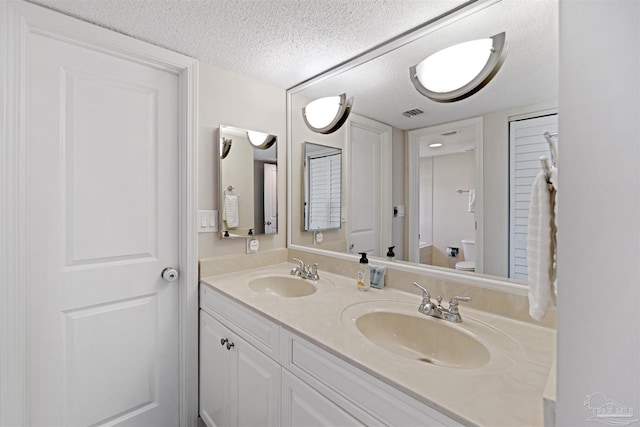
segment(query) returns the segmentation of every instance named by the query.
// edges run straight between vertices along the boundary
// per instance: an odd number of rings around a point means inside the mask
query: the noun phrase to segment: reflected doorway
[[[409,194],[408,203],[408,252],[410,261],[430,265],[454,269],[458,265],[461,270],[482,272],[482,251],[476,249],[475,254],[468,249],[474,245],[467,244],[467,254],[463,248],[463,241],[475,243],[476,248],[481,248],[482,234],[481,224],[482,208],[482,188],[478,183],[482,183],[482,117],[420,129],[409,132]],[[469,263],[472,259],[474,264],[470,270]]]

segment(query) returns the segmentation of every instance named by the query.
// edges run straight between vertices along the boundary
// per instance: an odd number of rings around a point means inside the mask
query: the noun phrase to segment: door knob
[[[178,278],[179,274],[177,270],[172,267],[167,267],[162,271],[161,276],[165,281],[170,282],[174,281]]]
[[[227,342],[226,345],[226,347],[229,351],[233,346],[234,348],[234,343],[232,342]]]
[[[220,340],[220,344],[223,345],[228,342],[228,339],[224,338],[221,338]]]

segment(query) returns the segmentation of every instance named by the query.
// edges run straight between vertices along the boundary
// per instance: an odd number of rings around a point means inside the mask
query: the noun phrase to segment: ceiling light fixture
[[[220,143],[220,159],[224,159],[229,155],[232,144],[232,139],[223,137]]]
[[[347,99],[344,93],[338,96],[333,96],[316,99],[308,104],[302,109],[303,117],[305,123],[309,129],[317,133],[328,134],[335,132],[344,124],[348,117],[352,107],[353,102],[353,98]]]
[[[474,94],[487,85],[496,74],[503,63],[506,55],[506,36],[504,32],[489,38],[469,41],[448,47],[433,54],[414,66],[410,67],[410,75],[412,83],[421,94],[436,102],[455,102],[466,98]]]
[[[276,142],[277,138],[275,135],[268,134],[260,132],[252,131],[247,131],[247,137],[250,143],[256,148],[264,150],[268,149]]]
[[[428,147],[433,148],[437,148],[442,147],[443,144],[438,142],[436,143],[432,143],[428,145]]]

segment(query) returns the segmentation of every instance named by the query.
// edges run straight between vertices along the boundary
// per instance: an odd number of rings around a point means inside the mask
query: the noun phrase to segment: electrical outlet
[[[246,241],[246,252],[247,254],[254,253],[258,252],[259,247],[259,243],[258,239],[254,238],[247,238]]]

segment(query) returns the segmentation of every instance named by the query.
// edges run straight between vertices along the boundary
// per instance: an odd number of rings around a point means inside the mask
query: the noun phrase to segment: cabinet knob
[[[233,346],[234,348],[234,343],[232,342],[227,342],[226,345],[227,349],[230,350]]]
[[[221,338],[220,340],[220,344],[223,345],[228,342],[228,339],[224,338]]]

